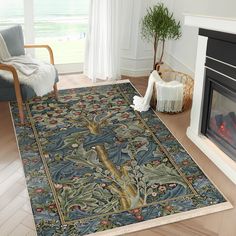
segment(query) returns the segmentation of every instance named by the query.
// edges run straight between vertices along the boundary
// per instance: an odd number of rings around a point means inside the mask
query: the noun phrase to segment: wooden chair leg
[[[23,105],[22,101],[18,101],[17,99],[18,108],[19,112],[20,122],[23,126],[24,124],[24,116]]]
[[[20,86],[19,82],[15,80],[14,83],[16,98],[19,112],[20,122],[23,126],[24,122],[24,118],[23,103],[22,97],[21,93]]]
[[[14,86],[16,98],[19,112],[20,123],[23,125],[24,125],[24,118],[23,101],[21,91],[20,85],[17,73],[15,69],[13,70],[12,70],[14,81]]]
[[[53,87],[55,99],[58,100],[58,90],[56,82]]]

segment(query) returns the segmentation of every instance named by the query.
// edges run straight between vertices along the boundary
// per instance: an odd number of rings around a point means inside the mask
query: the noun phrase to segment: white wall
[[[166,61],[173,69],[184,71],[193,75],[194,74],[196,53],[198,29],[186,26],[182,26],[182,37],[177,41],[173,41],[169,43],[167,51]],[[173,0],[173,7],[172,9],[176,18],[182,22],[184,18],[183,13],[190,13],[203,15],[236,18],[236,0],[224,0],[226,1],[218,0],[197,0],[199,1],[191,0]]]
[[[121,35],[122,45],[121,71],[123,75],[140,76],[144,75],[148,75],[152,69],[153,59],[153,54],[152,45],[145,42],[141,39],[140,32],[140,19],[145,15],[147,7],[151,6],[157,2],[156,0],[122,0],[122,14],[121,18],[122,30]],[[172,7],[172,0],[163,0],[168,7]]]
[[[123,4],[122,10],[121,23],[123,29],[121,33],[122,39],[122,55],[121,66],[122,74],[137,76],[148,75],[152,68],[153,54],[152,45],[143,41],[140,36],[140,21],[146,12],[147,7],[151,6],[159,2],[163,2],[174,14],[175,18],[181,21],[182,25],[184,17],[183,13],[201,14],[202,15],[216,16],[236,18],[236,0],[179,0],[121,0]],[[167,43],[164,61],[174,69],[194,75],[196,52],[198,29],[186,26],[182,26],[182,38],[176,41],[171,41]]]

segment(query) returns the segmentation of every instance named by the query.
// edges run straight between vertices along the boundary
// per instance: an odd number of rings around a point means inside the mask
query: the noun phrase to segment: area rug
[[[17,104],[11,103],[11,109],[20,152],[24,168],[30,198],[38,235],[86,235],[95,233],[99,235],[116,235],[156,226],[203,214],[210,213],[230,208],[230,204],[209,180],[180,144],[152,110],[142,113],[134,111],[130,106],[134,95],[138,95],[134,87],[129,83],[107,85],[73,89],[60,91],[58,101],[49,95],[42,98],[36,98],[26,103],[26,126],[19,126]]]

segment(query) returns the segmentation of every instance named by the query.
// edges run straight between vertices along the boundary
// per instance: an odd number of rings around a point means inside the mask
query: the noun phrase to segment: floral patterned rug
[[[51,95],[40,98],[36,98],[27,102],[26,107],[27,124],[23,127],[19,125],[17,105],[12,102],[11,107],[20,152],[23,164],[32,207],[38,235],[86,235],[106,230],[111,235],[117,234],[112,229],[163,217],[228,202],[207,178],[188,154],[152,110],[141,114],[133,110],[130,106],[133,97],[137,92],[130,83],[124,83],[102,86],[64,90],[60,91],[58,103]]]

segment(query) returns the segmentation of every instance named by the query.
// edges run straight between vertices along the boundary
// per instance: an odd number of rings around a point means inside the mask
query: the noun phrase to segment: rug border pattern
[[[219,189],[216,185],[208,176],[202,169],[198,164],[199,168],[203,173],[226,200],[225,202],[214,204],[216,205],[211,205],[191,210],[186,212],[176,213],[172,215],[163,216],[160,218],[146,220],[143,222],[117,227],[113,229],[98,232],[89,234],[90,235],[97,235],[97,236],[106,234],[107,235],[116,235],[122,233],[129,233],[137,231],[170,223],[178,222],[179,221],[196,217],[225,210],[234,208],[229,201]],[[83,86],[78,88],[94,87],[106,85],[121,84],[129,83],[135,90],[139,93],[130,80],[124,80],[117,83],[111,82],[113,83],[99,84],[92,86]],[[9,104],[9,108],[13,125],[14,132],[16,137],[17,137],[15,124],[13,116],[13,112],[11,109],[10,101]],[[165,123],[161,119],[155,111],[153,110],[155,114],[163,123],[172,135],[176,138],[174,134],[170,131]],[[22,159],[17,138],[16,139],[17,146],[20,158]],[[185,148],[186,152],[191,158],[195,163],[197,163],[193,157],[189,153]],[[179,144],[183,146],[178,139]],[[76,222],[80,222],[78,219]],[[182,198],[184,196],[179,196]],[[185,198],[187,197],[185,194]],[[155,134],[154,135],[156,138]]]

